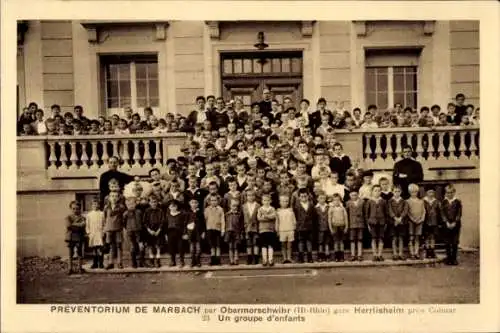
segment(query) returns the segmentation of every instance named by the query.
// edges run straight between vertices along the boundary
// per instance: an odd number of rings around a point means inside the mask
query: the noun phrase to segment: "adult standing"
[[[104,199],[109,193],[109,181],[112,179],[116,179],[118,182],[121,190],[123,190],[124,186],[130,182],[133,181],[134,177],[126,173],[117,170],[119,163],[118,157],[112,156],[108,161],[108,171],[104,172],[100,177],[99,182],[100,204],[102,208],[104,204]]]
[[[259,109],[262,116],[268,116],[270,120],[271,119],[272,105],[271,93],[269,89],[264,89],[263,92],[263,98],[264,99],[259,102]]]
[[[409,198],[408,186],[413,183],[417,185],[423,181],[423,169],[421,163],[412,158],[413,149],[409,146],[405,146],[403,149],[403,159],[395,163],[393,170],[393,184],[401,187],[402,191],[402,195],[404,199]]]
[[[188,122],[190,126],[194,128],[194,127],[197,123],[201,123],[202,125],[205,120],[210,120],[209,117],[209,110],[205,109],[206,101],[204,96],[199,96],[197,97],[196,98],[196,107],[188,116]]]
[[[465,104],[465,95],[462,93],[458,93],[455,98],[456,105],[455,108],[455,116],[453,120],[456,125],[460,125],[462,120],[462,117],[467,114],[467,107]]]

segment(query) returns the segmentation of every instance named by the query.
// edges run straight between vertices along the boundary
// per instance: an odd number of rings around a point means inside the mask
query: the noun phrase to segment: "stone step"
[[[438,258],[434,259],[426,259],[397,261],[393,261],[390,257],[386,256],[385,260],[381,262],[372,261],[370,255],[366,256],[363,261],[348,261],[340,262],[330,261],[324,262],[283,264],[280,257],[276,256],[276,261],[274,267],[265,267],[261,264],[253,265],[246,265],[246,258],[240,258],[240,265],[228,265],[226,260],[222,259],[223,265],[217,266],[208,266],[209,257],[202,257],[202,267],[190,268],[190,260],[186,260],[186,264],[182,269],[179,266],[169,267],[169,259],[163,259],[161,268],[151,268],[147,267],[133,268],[129,265],[128,260],[124,262],[124,268],[120,269],[115,268],[107,270],[103,269],[91,269],[89,264],[84,265],[84,269],[89,273],[106,274],[143,273],[168,272],[174,273],[185,272],[201,272],[224,271],[257,270],[265,269],[270,270],[297,269],[319,269],[334,268],[357,267],[373,267],[423,265],[433,265],[444,261],[445,256],[438,253]],[[242,259],[245,259],[244,263]]]

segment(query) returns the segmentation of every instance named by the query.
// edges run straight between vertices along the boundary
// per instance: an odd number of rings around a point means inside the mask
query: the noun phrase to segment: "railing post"
[[[99,158],[97,148],[97,141],[91,141],[91,163],[90,168],[96,170],[100,167],[99,166],[98,164]],[[103,141],[103,149],[105,149],[105,141]],[[103,155],[104,157],[104,152]]]
[[[76,150],[76,141],[71,141],[70,144],[71,150],[71,154],[70,161],[71,163],[69,168],[75,170],[79,168],[77,162],[78,162],[78,158]]]
[[[48,141],[49,149],[48,169],[56,169],[57,167],[56,163],[57,163],[56,151],[55,146],[55,141]]]

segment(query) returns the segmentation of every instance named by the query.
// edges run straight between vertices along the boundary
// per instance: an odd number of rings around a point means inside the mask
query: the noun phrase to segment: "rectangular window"
[[[386,66],[384,67],[367,67],[365,70],[365,89],[367,105],[374,104],[381,109],[386,109],[391,107],[396,103],[400,103],[405,107],[417,108],[417,66]]]
[[[159,83],[158,62],[156,56],[106,56],[101,58],[101,62],[103,66],[104,78],[104,89],[105,107],[108,114],[113,113],[122,113],[125,107],[131,107],[136,112],[142,113],[144,108],[149,106],[155,109],[159,109]]]

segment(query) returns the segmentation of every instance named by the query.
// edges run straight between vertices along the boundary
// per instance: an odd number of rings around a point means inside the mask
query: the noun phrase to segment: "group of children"
[[[382,177],[374,184],[373,172],[351,169],[349,158],[341,153],[342,145],[335,143],[336,155],[331,156],[320,146],[316,147],[312,165],[307,165],[306,160],[298,160],[296,170],[290,168],[292,159],[286,160],[287,167],[283,167],[283,161],[273,162],[253,157],[237,161],[233,168],[226,157],[215,159],[196,157],[185,167],[170,159],[164,175],[157,169],[151,169],[149,181],[135,180],[121,189],[116,179],[109,181],[109,195],[105,198],[102,212],[97,197],[92,203],[92,210],[83,217],[79,202],[70,203],[71,213],[67,218],[67,239],[71,259],[76,248],[81,259],[84,240],[88,236],[88,246],[94,250],[93,268],[104,268],[103,254],[109,253],[107,268],[122,268],[124,237],[129,241],[132,267],[161,267],[160,252],[166,242],[170,256],[169,266],[176,266],[178,257],[181,268],[184,264],[184,243],[189,242],[192,267],[201,265],[202,242],[206,241],[210,249],[210,265],[221,265],[221,243],[226,243],[229,250],[229,265],[239,265],[240,245],[246,245],[246,264],[274,265],[274,253],[279,241],[284,264],[292,263],[292,243],[297,242],[297,262],[313,262],[313,247],[317,248],[316,261],[345,261],[344,241],[350,241],[350,261],[363,261],[363,240],[366,228],[370,233],[373,261],[383,261],[384,239],[388,232],[392,239],[393,260],[405,260],[403,253],[404,241],[408,235],[409,259],[420,259],[421,239],[425,240],[426,258],[435,258],[434,245],[438,228],[442,227],[447,247],[446,264],[457,264],[457,250],[462,208],[452,185],[447,185],[445,197],[442,201],[437,200],[435,189],[428,189],[424,198],[419,198],[419,185],[411,184],[406,190],[396,186],[392,188],[388,178]],[[297,158],[304,146],[302,141],[292,153]]]
[[[142,116],[129,107],[125,108],[122,115],[114,114],[107,118],[103,116],[93,119],[86,118],[82,105],[74,106],[74,112],[61,113],[61,108],[58,104],[51,105],[49,116],[33,101],[23,112],[18,121],[18,134],[22,136],[37,135],[90,135],[129,134],[149,132],[155,134],[170,132],[192,132],[196,124],[209,120],[213,128],[226,127],[230,123],[241,125],[259,122],[261,126],[271,128],[273,124],[278,128],[284,129],[290,127],[294,129],[309,126],[315,129],[322,126],[321,134],[330,129],[362,129],[368,131],[375,128],[422,127],[480,125],[480,109],[471,104],[464,104],[465,98],[464,94],[457,94],[456,103],[449,103],[445,112],[439,105],[423,106],[418,110],[396,103],[393,108],[382,110],[375,105],[369,105],[365,112],[358,108],[348,111],[342,102],[336,103],[329,109],[325,98],[318,99],[316,107],[312,107],[310,101],[306,99],[301,100],[296,109],[293,101],[287,97],[281,105],[277,100],[269,100],[269,102],[253,103],[248,110],[239,99],[227,102],[222,97],[208,96],[197,96],[196,101],[196,110],[186,117],[177,113],[167,113],[163,119],[153,115],[153,109],[149,107],[144,108]],[[322,122],[325,115],[327,122]]]

